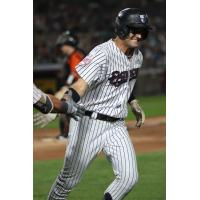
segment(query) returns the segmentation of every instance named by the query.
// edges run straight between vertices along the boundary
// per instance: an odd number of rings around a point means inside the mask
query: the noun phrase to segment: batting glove
[[[68,106],[67,111],[67,113],[66,114],[71,117],[75,119],[77,121],[80,119],[77,117],[83,117],[85,114],[85,109],[81,106],[76,103],[71,99],[70,98],[67,102],[66,100],[67,108]]]
[[[68,94],[65,94],[62,100],[64,100],[67,105],[66,114],[71,117],[75,119],[77,121],[78,121],[78,117],[83,117],[85,115],[85,111],[84,107],[83,107],[79,105],[75,102],[73,100],[69,91]]]

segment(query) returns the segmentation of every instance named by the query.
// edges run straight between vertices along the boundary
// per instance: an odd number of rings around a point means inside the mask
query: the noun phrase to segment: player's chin
[[[135,48],[139,46],[140,46],[141,43],[139,42],[135,42],[130,44],[131,48]]]
[[[141,41],[136,40],[132,40],[130,44],[131,47],[133,48],[137,47],[141,45]]]

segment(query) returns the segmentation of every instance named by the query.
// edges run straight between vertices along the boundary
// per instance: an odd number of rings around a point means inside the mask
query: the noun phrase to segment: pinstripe
[[[92,160],[94,156],[96,156],[101,147],[101,145],[100,145],[97,143],[96,144],[93,140],[91,147],[90,152],[88,152],[88,155],[85,160],[86,160],[85,165],[88,165],[91,160]],[[95,139],[96,138],[100,139],[100,144],[101,142],[101,137],[102,139],[101,133],[103,128],[105,127],[104,124],[100,124],[96,119],[94,123],[94,128],[90,130],[93,130],[93,133],[96,129],[97,130],[96,135],[97,136],[98,133],[98,137],[92,137]],[[88,139],[88,142],[86,146],[87,147],[91,145],[89,145],[90,141]],[[99,148],[95,151],[94,151],[93,147],[94,149],[95,146]],[[97,123],[97,128],[96,126]],[[99,140],[96,141],[98,142]]]
[[[70,129],[72,124],[74,129],[74,134],[70,134],[72,133],[72,130],[69,131],[69,136],[73,136],[69,139],[71,141],[69,141],[68,152],[66,149],[65,161],[63,167],[63,171],[60,172],[60,175],[63,172],[67,161],[66,158],[67,160],[67,152],[70,153],[70,147],[71,149],[70,145],[71,146],[70,144],[74,144],[77,137],[77,132],[78,126],[77,122],[76,122],[72,119],[71,118],[70,125]],[[62,191],[64,186],[66,189],[66,186],[62,185],[60,185],[60,181],[61,183],[67,180],[64,179],[66,178],[62,179],[58,174],[58,176],[54,184],[56,185],[53,187],[54,191],[55,194],[56,192],[56,198],[54,196],[55,196],[54,194],[52,195],[53,199],[57,199],[57,198],[60,199],[60,198],[57,197],[60,196],[61,192],[61,189]],[[64,196],[62,199],[61,197],[61,200],[66,198]]]
[[[122,187],[122,184],[124,184],[124,182],[121,182],[116,180],[115,182],[115,186],[114,184],[113,187],[110,191],[112,195],[113,199],[115,199],[116,191],[118,192],[118,189],[119,191]],[[123,158],[124,158],[124,150],[123,146],[119,145],[120,140],[117,135],[115,136],[116,138],[115,144],[116,142],[120,148],[121,146],[123,149],[123,151],[120,151],[120,157]],[[120,172],[122,170],[121,167],[122,165],[123,167],[123,161],[121,158],[121,166],[119,163],[119,168]],[[124,173],[124,177],[126,177],[126,170]],[[125,164],[125,169],[126,167],[126,162]],[[122,175],[119,176],[122,178]]]
[[[77,131],[78,127],[79,127],[77,122],[76,121],[72,119],[70,122],[70,129],[69,136],[73,136],[69,139],[69,145],[66,151],[65,160],[63,167],[63,169],[60,174],[65,172],[64,169],[66,168],[66,164],[70,164],[69,169],[72,166],[71,163],[67,163],[67,153],[69,154],[71,150],[71,144],[74,144],[77,138]],[[67,178],[65,176],[62,180],[60,176],[58,176],[56,180],[54,185],[56,186],[52,187],[54,190],[55,195],[56,193],[56,198],[54,194],[52,194],[52,199],[61,199],[61,200],[65,199],[65,194],[64,197],[58,198],[62,193],[59,191],[61,191],[65,188],[66,189],[66,185],[63,183],[61,182],[65,182]],[[73,127],[73,130],[71,130],[71,127]],[[72,135],[72,131],[74,131],[73,133]],[[66,193],[68,191],[65,191],[65,192]],[[59,181],[60,179],[60,183]]]
[[[96,54],[95,53],[95,58],[93,58],[91,63],[87,65],[83,65],[82,62],[76,67],[77,72],[79,73],[82,78],[86,80],[89,85],[93,83],[90,82],[93,81],[99,78],[101,74],[102,66],[106,61],[104,52],[98,50]],[[94,49],[90,54],[92,55],[95,51]]]
[[[126,170],[125,173],[124,177],[126,181],[125,183],[123,180],[123,184],[121,188],[120,186],[118,191],[117,189],[114,195],[113,193],[113,197],[117,196],[116,197],[116,199],[119,199],[121,195],[122,194],[126,194],[127,192],[127,187],[129,183],[130,179],[132,179],[132,178],[129,173],[130,173],[130,167],[132,161],[133,163],[133,159],[129,159],[129,149],[130,150],[128,145],[126,145],[126,149],[128,151],[127,154],[125,154],[125,150],[124,152],[124,156],[125,155],[128,155],[128,158],[124,160],[125,162],[125,169],[128,169],[128,173],[129,172],[127,176],[126,175]],[[122,145],[123,149],[124,151],[124,147],[125,145]],[[126,142],[124,139],[123,142]],[[122,130],[121,130],[122,132],[124,131]],[[127,163],[127,167],[126,165]]]
[[[122,158],[123,158],[121,154],[121,150],[119,153],[118,151],[118,157],[119,155],[118,162],[116,161],[118,160],[114,160],[114,162],[111,157],[111,156],[108,155],[109,158],[113,166],[113,168],[115,171],[116,178],[119,174],[117,173],[116,175],[116,171],[118,171],[114,168],[120,169],[120,160],[122,164]],[[116,179],[115,179],[106,190],[106,192],[108,192],[112,194],[113,187],[114,188],[116,188],[117,183]],[[109,149],[108,153],[114,151],[111,145],[108,149]],[[118,141],[111,142],[113,143],[113,146],[116,146],[116,143],[119,147]],[[105,153],[107,156],[107,153],[105,149]],[[113,156],[114,156],[112,153],[110,154]],[[112,134],[113,135],[116,133]],[[110,138],[110,140],[109,143],[111,140]]]
[[[94,75],[94,71],[98,71],[99,69],[98,68],[100,64],[105,62],[106,60],[105,61],[105,57],[103,54],[100,58],[96,59],[95,58],[95,63],[93,63],[88,66],[83,66],[85,67],[81,69],[83,70],[79,72],[84,76],[86,74],[88,74],[88,69],[90,66],[90,70],[89,73],[92,74],[93,73]]]
[[[80,129],[76,129],[76,132],[73,133],[75,133],[73,139],[72,146],[69,147],[72,152],[73,145],[77,144],[76,145],[76,148],[74,150],[74,154],[72,154],[73,156],[72,161],[70,163],[70,171],[72,171],[73,173],[74,169],[74,165],[75,165],[78,158],[78,155],[76,155],[80,152],[78,150],[77,152],[77,147],[79,150],[79,141],[82,141],[83,134],[82,133],[81,135],[79,130],[81,130],[82,126],[78,126],[76,127]],[[69,180],[65,187],[68,189],[69,188],[71,188],[72,183],[73,179],[72,181]],[[66,169],[67,168],[66,163],[67,165],[66,161],[65,164],[64,169]],[[79,133],[81,138],[80,139],[78,138],[77,140],[77,137],[79,137]],[[76,123],[81,125],[82,125],[82,124],[81,124],[77,122]],[[83,126],[87,124],[85,124],[83,122]],[[67,154],[66,157],[67,159]]]
[[[88,158],[89,161],[91,156],[92,157],[93,155],[92,148],[89,148],[93,146],[88,144],[93,144],[93,138],[99,137],[98,136],[99,132],[97,130],[95,135],[94,137],[93,133],[95,132],[91,131],[90,131],[84,130],[87,131],[88,135],[88,138],[85,138],[85,142],[86,142],[84,146],[83,145],[82,154],[84,156],[83,161],[86,161],[89,156],[89,160]],[[92,124],[91,128],[90,129],[90,130],[94,130],[94,128],[96,125],[96,123],[99,127],[99,124],[97,124],[97,121],[94,121]],[[84,162],[83,166],[87,166],[87,162]],[[86,122],[89,124],[90,122],[91,121]],[[100,129],[96,129],[98,130]],[[89,118],[88,119],[89,121]]]
[[[106,86],[107,88],[106,83],[105,81],[101,86],[102,87],[98,87],[98,91],[99,91],[97,98],[97,99],[101,99],[100,100],[104,98],[105,95],[103,91],[106,90]],[[101,109],[103,108],[99,107],[103,104],[98,103],[98,105],[96,107],[97,112],[101,112]],[[107,90],[109,93],[109,88]]]
[[[35,85],[34,83],[33,86],[33,104],[34,104],[39,101],[42,95],[42,91],[38,89]]]
[[[130,158],[132,165],[133,163],[133,171],[134,169],[133,173],[133,177],[131,176],[129,177],[131,177],[134,184],[137,182],[138,175],[137,168],[137,163],[134,149],[130,140],[131,139],[127,137],[128,140],[126,140],[127,144],[126,146],[128,147],[129,152],[128,156],[129,155],[132,157]],[[128,192],[130,191],[126,191],[125,196]]]
[[[86,105],[92,103],[92,101],[95,101],[96,97],[95,99],[96,95],[97,95],[101,92],[99,90],[102,88],[99,88],[93,93],[88,94],[84,100],[83,104],[84,103]],[[98,102],[94,103],[97,104],[97,103]]]
[[[104,96],[108,96],[108,94],[112,94],[113,96],[112,101],[108,102],[107,101],[107,105],[102,112],[108,115],[112,115],[110,114],[110,110],[112,109],[113,111],[113,106],[111,105],[115,104],[113,103],[117,104],[119,103],[115,103],[116,102],[116,98],[113,98],[116,96],[114,91],[114,93],[112,93],[113,88],[111,87],[110,87],[106,90],[107,94]],[[117,71],[119,71],[119,64],[113,63],[111,63],[112,72],[113,70],[114,72],[114,67],[117,66]],[[121,98],[118,98],[117,101],[120,101]],[[114,89],[116,90],[120,90],[120,88],[116,88],[118,89]],[[110,107],[112,108],[111,109],[110,109],[107,108]],[[115,59],[114,61],[116,61]],[[123,87],[122,85],[121,87]],[[111,112],[113,112],[112,110]]]
[[[114,71],[117,66],[117,69],[115,70],[119,71],[124,70],[120,68],[124,66],[123,65],[121,61],[121,58],[117,59],[114,59],[113,68],[112,70]],[[118,99],[117,99],[113,99],[110,105],[112,105],[116,100],[118,101],[114,104],[117,105],[118,105],[121,100],[122,93]],[[111,113],[109,113],[113,111],[108,110],[106,114],[109,115],[111,115]],[[124,86],[122,85],[121,84],[120,88],[115,88],[115,90],[119,89],[119,90]],[[115,48],[115,53],[118,54],[118,53]],[[114,47],[116,46],[111,45]],[[120,92],[119,93],[120,95]]]
[[[84,159],[88,158],[87,157],[87,154],[82,153],[81,159],[80,157],[81,162],[78,162],[76,167],[74,167],[77,175],[78,176],[74,179],[76,179],[76,182],[74,183],[72,179],[72,184],[74,184],[78,183],[80,179],[80,178],[82,175],[84,171],[84,170],[87,166],[88,165],[83,163]],[[72,186],[73,185],[70,185],[70,189]],[[81,150],[80,151],[81,153]]]
[[[135,68],[135,63],[140,59],[141,54],[134,53],[134,56],[138,59],[132,59],[128,60],[126,56],[118,49],[111,40],[96,47],[96,51],[98,52],[98,58],[101,56],[100,62],[92,62],[89,67],[81,64],[77,66],[77,70],[81,77],[87,81],[93,89],[88,91],[81,100],[80,104],[85,106],[87,110],[91,110],[112,116],[121,118],[126,117],[127,113],[126,101],[129,97],[131,92],[130,87],[132,88],[136,81],[130,81],[121,85],[120,87],[116,88],[110,85],[107,77],[112,74],[113,71],[120,71],[118,72],[126,71]],[[94,51],[92,51],[91,55],[95,55]],[[97,95],[96,91],[99,91],[99,94]],[[139,68],[141,66],[141,62],[140,64]],[[116,109],[117,105],[119,107]],[[107,74],[105,77],[105,73]],[[93,81],[96,80],[97,82]],[[96,73],[96,75],[93,74]]]
[[[85,125],[80,126],[76,125],[74,129],[82,130],[81,134],[79,141],[86,140],[82,144],[81,148],[76,148],[75,151],[73,161],[74,164],[71,166],[70,170],[76,170],[76,175],[75,182],[80,180],[82,173],[89,163],[94,157],[93,156],[97,154],[101,147],[101,143],[102,138],[101,134],[106,134],[105,136],[106,140],[104,151],[108,158],[112,157],[111,162],[115,171],[115,175],[120,177],[119,171],[120,171],[122,166],[130,172],[131,167],[130,166],[131,161],[136,164],[135,160],[131,153],[131,147],[128,146],[131,145],[130,140],[126,141],[127,135],[125,129],[124,124],[118,124],[118,122],[112,124],[108,122],[103,122],[99,120],[92,120],[92,121],[88,119],[85,121],[86,116],[83,121],[82,120],[80,124],[84,123]],[[106,191],[110,192],[114,200],[122,199],[122,196],[127,193],[126,188],[129,181],[128,179],[124,179],[128,182],[125,183],[123,179],[121,182],[115,180],[108,188]],[[78,154],[81,156],[80,159],[85,161],[83,163],[83,168],[80,168],[76,161],[77,157],[79,158]],[[71,180],[73,181],[63,186],[71,188],[71,184],[74,184],[74,179]],[[70,138],[70,142],[76,142],[75,134]],[[59,190],[63,192],[62,187],[58,187],[57,192],[59,195]],[[127,174],[125,169],[123,176],[124,177],[130,176]],[[126,152],[128,152],[128,160],[127,157]],[[94,147],[98,147],[95,151]],[[132,168],[136,169],[136,165]],[[95,130],[97,130],[94,136]],[[65,197],[59,199],[65,199]],[[105,149],[107,147],[107,152]],[[87,135],[84,134],[87,132]],[[91,125],[87,124],[91,123]],[[107,124],[111,124],[110,126]],[[97,139],[97,141],[93,140]]]
[[[92,64],[95,63],[99,55],[102,56],[103,54],[101,50],[102,49],[98,49],[96,53],[95,50],[97,49],[95,49],[91,51],[91,52],[86,58],[93,54],[95,51],[95,57],[93,60]],[[86,64],[86,65],[82,63],[84,62],[80,62],[80,63],[76,68],[77,71],[79,71],[79,73],[83,73],[81,72],[85,70],[85,68],[87,68],[91,66],[91,64]],[[83,65],[84,65],[84,68],[80,67]]]
[[[120,68],[124,65],[122,64],[125,63],[122,59],[122,58],[119,59],[115,59],[114,62],[114,66],[117,66],[117,69],[115,70],[119,71],[124,70]],[[121,97],[117,99],[117,102],[115,98],[112,100],[108,106],[109,108],[109,106],[114,104],[115,103],[117,105],[119,105],[122,98],[123,100],[123,93],[121,93],[120,97],[121,95]],[[119,91],[118,92],[119,94],[121,90],[124,90],[124,85],[119,86],[121,87],[114,89]],[[112,112],[114,111],[105,108],[106,111],[107,110],[107,112],[105,111],[105,112],[107,115],[111,115],[111,111]],[[114,72],[114,69],[113,70]]]
[[[136,182],[138,178],[137,162],[135,154],[135,152],[132,142],[130,140],[130,138],[129,139],[128,141],[129,145],[130,149],[131,147],[131,151],[133,151],[133,154],[131,154],[132,156],[132,160],[135,160],[133,162],[134,166],[133,169],[135,170],[136,178],[135,176],[136,181],[135,179]]]
[[[92,131],[89,132],[91,137],[91,139],[89,140],[87,140],[87,142],[85,146],[86,147],[88,148],[84,148],[83,155],[86,155],[85,164],[86,166],[89,160],[90,161],[93,156],[93,154],[96,154],[92,151],[93,149],[94,144],[95,146],[94,142],[90,142],[93,141],[93,138],[97,138],[99,135],[100,130],[99,128],[100,124],[95,120],[93,123],[93,124],[91,128]],[[92,135],[96,132],[94,131],[96,126],[97,124],[97,130],[95,136]],[[89,147],[89,152],[88,150]],[[87,156],[86,154],[87,152]]]
[[[106,145],[104,151],[108,158],[112,163],[113,167],[113,170],[118,174],[115,174],[116,178],[106,190],[106,192],[109,192],[114,200],[122,199],[125,194],[129,191],[129,189],[133,185],[131,184],[136,182],[135,179],[137,179],[137,170],[136,162],[133,149],[132,150],[132,145],[128,137],[128,134],[123,124],[119,126],[114,126],[116,127],[112,129],[111,134],[110,134]],[[133,167],[133,174],[136,178],[130,175],[131,170]],[[121,170],[123,169],[127,169],[125,171]],[[109,154],[111,154],[111,158],[110,156]],[[122,178],[120,181],[120,177]],[[118,173],[121,172],[122,174]],[[121,159],[123,158],[124,160]]]
[[[124,121],[108,122],[92,119],[88,117],[83,117],[80,121],[76,122],[74,120],[70,122],[69,144],[67,150],[66,148],[65,160],[63,167],[53,186],[50,194],[52,199],[57,199],[64,200],[70,191],[80,180],[83,173],[90,163],[96,156],[100,150],[102,150],[112,165],[114,173],[116,177],[114,181],[109,185],[105,192],[109,192],[114,200],[121,200],[132,189],[138,178],[137,169],[137,164],[134,149],[130,140]],[[122,51],[116,46],[112,40],[109,41],[95,47],[88,56],[89,62],[81,62],[76,68],[79,75],[88,83],[89,88],[79,102],[79,104],[85,107],[85,109],[115,117],[121,118],[125,118],[128,112],[127,109],[127,102],[131,92],[134,87],[136,80],[134,73],[134,68],[140,68],[142,63],[142,55],[139,50],[135,50],[132,58],[128,59]]]
[[[114,101],[116,101],[116,99],[110,98],[110,102],[106,102],[107,106],[102,109],[102,113],[106,114],[107,115],[111,115],[109,114],[110,110],[111,109],[107,109],[112,105],[113,105]],[[111,71],[110,69],[111,73],[113,71],[119,71],[119,64],[117,63],[118,59],[113,59],[112,62],[108,63],[110,64]],[[107,94],[105,95],[106,97],[108,93],[109,94],[113,94],[113,97],[116,97],[115,92],[115,91],[112,93],[113,88],[111,87],[110,86],[107,90]],[[113,45],[109,44],[109,47],[112,48],[113,48]],[[117,89],[115,88],[114,88],[115,90]],[[112,108],[113,110],[113,107]]]
[[[122,155],[122,151],[120,151],[116,154],[119,155],[120,153],[120,158],[121,158],[118,164],[119,169],[118,167],[117,169],[118,173],[118,176],[116,177],[117,179],[114,181],[112,182],[114,183],[110,189],[110,193],[112,194],[113,199],[115,199],[114,197],[114,193],[117,188],[117,190],[120,189],[120,184],[123,184],[117,180],[118,179],[122,176],[121,175],[119,172],[121,169],[122,164],[123,166],[123,160],[124,156]],[[115,143],[118,144],[119,148],[120,146],[118,140],[116,140]],[[116,161],[117,163],[117,160]]]
[[[79,155],[78,157],[79,151],[78,152],[79,148],[79,144],[81,142],[84,136],[85,135],[81,134],[80,133],[81,137],[78,141],[76,141],[77,144],[76,143],[76,147],[74,151],[72,160],[70,162],[70,172],[67,173],[71,173],[73,174],[75,170],[76,162],[77,161],[79,160]],[[78,183],[78,177],[74,177],[73,179],[68,181],[65,186],[66,190],[67,190],[66,193],[69,192],[72,185],[76,180]],[[85,123],[83,123],[83,127],[81,125],[79,128],[80,131],[83,128],[84,128],[84,125],[88,125]],[[65,162],[64,171],[68,166],[65,164],[69,164]],[[76,175],[82,174],[80,170],[79,172],[76,173]],[[75,144],[75,142],[74,140],[74,143],[71,144]],[[73,138],[75,139],[75,137]],[[66,157],[67,159],[67,156]]]
[[[63,199],[65,199],[65,197],[70,190],[71,187],[79,181],[83,171],[88,165],[94,156],[96,156],[101,147],[101,142],[102,138],[101,135],[107,127],[107,122],[96,120],[91,121],[88,117],[84,117],[84,121],[80,123],[84,125],[83,126],[76,126],[76,128],[78,127],[78,131],[83,130],[79,134],[78,140],[77,142],[74,136],[78,134],[73,134],[73,137],[71,137],[69,142],[77,143],[77,148],[74,149],[73,157],[72,162],[71,160],[72,165],[70,165],[70,172],[74,172],[75,171],[76,176],[72,179],[70,179],[68,183],[62,185],[63,181],[66,181],[63,176],[63,179],[57,178],[57,182],[56,189],[54,189],[54,193],[57,193],[57,196],[61,196],[62,193],[63,195],[64,196],[58,198]],[[69,166],[67,162],[67,155],[66,158],[63,170]],[[65,194],[64,194],[63,190],[63,186],[65,189]],[[97,150],[93,148],[98,147]],[[81,159],[81,166],[79,162]],[[98,131],[95,132],[96,128]],[[90,147],[88,148],[83,148],[85,147]],[[97,141],[94,140],[97,139]],[[71,146],[68,147],[71,148]],[[63,172],[62,169],[61,172]]]
[[[117,146],[119,147],[120,146],[118,142],[117,140],[116,142],[116,137],[115,135],[116,131],[116,127],[114,127],[112,132],[111,132],[112,134],[110,135],[108,143],[110,143],[108,154],[113,151],[113,152],[117,151],[112,147],[117,147]],[[114,157],[115,155],[111,153],[110,159],[114,168],[115,168],[116,165],[117,169],[120,169],[120,160],[122,164],[123,155],[122,157],[121,152],[122,151],[118,152],[118,163],[117,160],[112,160],[112,159],[111,155],[112,156]],[[110,185],[110,189],[108,190],[112,190],[112,189],[116,184],[116,182],[114,182]],[[111,140],[113,139],[114,141]],[[107,155],[106,151],[105,152]],[[116,176],[118,175],[117,173]]]
[[[82,158],[78,156],[81,156],[80,152],[80,148],[81,144],[85,141],[85,134],[82,134],[87,132],[84,132],[85,128],[84,129],[85,125],[87,128],[88,124],[88,123],[83,122],[85,123],[80,123],[79,134],[78,140],[76,146],[75,150],[74,151],[73,158],[71,162],[73,165],[70,170],[74,172],[74,171],[76,172],[79,162],[81,159]],[[71,188],[71,186],[74,180],[73,180],[67,184],[66,187],[67,189],[68,187]],[[80,171],[77,171],[77,175],[78,175],[82,174],[82,170],[78,170]],[[81,119],[81,121],[84,120],[85,121],[86,116],[84,119]],[[77,168],[76,166],[77,164]],[[81,131],[82,130],[84,131]]]
[[[98,72],[97,71],[97,69],[93,69],[95,70],[91,70],[89,73],[85,72],[85,75],[83,72],[82,78],[84,78],[89,82],[87,83],[91,83],[93,80],[93,82],[97,80],[98,80],[99,76],[100,78],[100,74],[101,72],[99,68],[98,71]],[[95,71],[97,73],[99,74],[97,75],[95,74],[96,75],[94,78],[94,73]]]

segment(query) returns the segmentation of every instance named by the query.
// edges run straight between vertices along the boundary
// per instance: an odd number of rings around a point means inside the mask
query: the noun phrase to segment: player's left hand
[[[56,113],[52,113],[44,114],[37,112],[39,113],[35,113],[33,117],[34,126],[40,126],[42,128],[44,127],[52,121],[57,117],[57,114]]]
[[[130,104],[132,111],[134,114],[136,118],[136,127],[139,128],[140,128],[143,123],[144,125],[145,118],[145,114],[141,107],[140,106],[137,100],[135,98],[134,100],[130,102]]]

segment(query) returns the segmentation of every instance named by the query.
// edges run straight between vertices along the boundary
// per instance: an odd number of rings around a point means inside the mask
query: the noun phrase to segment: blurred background
[[[142,46],[141,50],[144,56],[144,62],[137,81],[136,90],[137,95],[141,96],[148,95],[154,95],[165,94],[166,82],[166,37],[165,33],[166,29],[166,9],[165,0],[105,0],[98,1],[84,0],[58,0],[34,0],[34,14],[33,18],[34,36],[33,44],[34,50],[34,64],[33,68],[34,72],[34,83],[46,92],[53,93],[60,88],[59,79],[59,74],[63,67],[63,64],[66,60],[66,56],[61,55],[56,46],[56,41],[59,35],[64,31],[68,29],[72,30],[78,36],[79,40],[78,47],[82,49],[87,54],[95,46],[110,39],[113,36],[115,19],[119,11],[127,7],[136,7],[143,8],[148,13],[150,23],[154,28],[156,30],[149,34],[148,38]]]
[[[151,32],[148,38],[140,48],[144,56],[144,61],[136,83],[136,95],[141,105],[145,112],[146,117],[145,124],[139,129],[135,129],[135,118],[130,109],[126,119],[126,123],[130,137],[136,151],[140,178],[139,182],[131,193],[126,198],[126,200],[140,199],[157,200],[164,200],[166,191],[165,188],[166,179],[165,166],[166,156],[165,152],[166,142],[166,120],[165,116],[166,112],[166,61],[166,4],[165,0],[101,0],[97,1],[85,0],[33,0],[34,6],[33,25],[34,31],[33,46],[34,50],[33,77],[35,84],[44,91],[50,93],[55,93],[65,84],[71,69],[73,73],[72,56],[56,47],[56,42],[61,33],[69,29],[78,39],[78,45],[74,45],[76,50],[81,50],[82,54],[77,54],[80,60],[84,54],[89,53],[93,47],[110,39],[114,34],[114,27],[115,19],[119,11],[128,7],[136,7],[144,9],[149,14],[149,23],[153,26],[155,31]],[[69,122],[61,116],[59,116],[44,128],[34,127],[33,135],[34,181],[34,191],[33,189],[34,200],[42,200],[46,199],[50,188],[55,178],[63,164],[63,158],[65,153],[67,140]],[[104,190],[114,177],[111,167],[104,156],[101,153],[95,160],[86,172],[81,182],[70,196],[70,199],[79,200],[87,200],[89,199],[98,200],[102,199],[102,195]],[[144,189],[148,191],[145,194]]]

